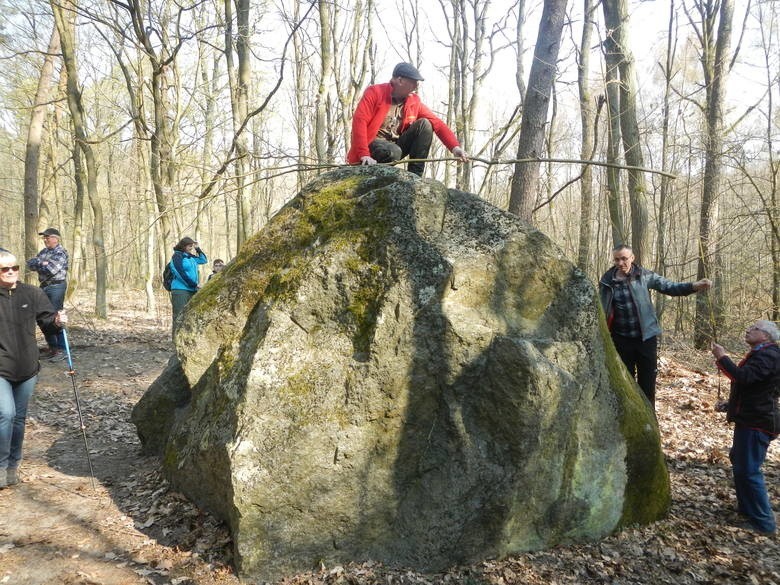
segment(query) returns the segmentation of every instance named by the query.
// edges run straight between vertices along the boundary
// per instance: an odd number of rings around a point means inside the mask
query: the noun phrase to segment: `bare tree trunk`
[[[662,132],[661,167],[664,172],[669,170],[670,163],[669,159],[670,143],[669,129],[670,123],[670,100],[672,93],[672,82],[673,68],[677,35],[675,30],[676,16],[675,0],[670,0],[669,21],[667,32],[667,45],[665,66],[663,70],[665,83],[664,88]],[[661,180],[658,210],[656,260],[655,271],[660,274],[666,274],[667,268],[667,246],[666,242],[667,220],[671,182],[670,178],[666,175],[662,175]],[[655,301],[656,311],[659,322],[662,322],[667,296],[663,295],[657,295]]]
[[[771,27],[768,33],[769,39],[762,25],[762,47],[764,59],[767,87],[766,133],[768,177],[770,190],[769,198],[762,198],[770,229],[770,233],[772,264],[772,306],[770,318],[774,321],[780,320],[780,209],[778,175],[780,171],[780,164],[775,158],[776,146],[773,139],[776,113],[774,109],[772,86],[776,83],[780,90],[780,74],[776,73],[773,80],[771,69],[771,58],[778,48],[773,45],[771,37],[772,33]],[[777,4],[769,4],[765,9],[771,12],[771,18],[764,11],[764,7],[760,7],[760,22],[777,23]]]
[[[593,127],[594,115],[592,97],[589,84],[590,52],[594,25],[592,20],[594,11],[593,0],[583,0],[583,28],[579,50],[578,77],[580,116],[582,139],[580,154],[582,161],[588,161],[593,155],[594,135],[595,131]],[[577,264],[585,273],[589,273],[590,247],[592,236],[592,224],[593,190],[592,167],[588,164],[583,164],[581,170],[581,186],[580,219]]]
[[[295,91],[294,95],[295,101],[295,129],[297,148],[297,161],[300,166],[310,162],[308,152],[308,146],[310,142],[307,135],[308,123],[306,95],[306,81],[308,77],[306,70],[306,44],[303,37],[304,30],[297,30],[292,34],[294,56],[292,65],[294,73]],[[297,184],[296,190],[300,190],[310,180],[310,173],[300,167],[296,174]],[[298,22],[300,17],[300,0],[294,0],[293,17],[294,22]]]
[[[516,6],[517,8],[517,20],[515,32],[515,43],[517,53],[515,67],[515,83],[519,92],[521,109],[526,95],[524,60],[525,47],[524,40],[526,16],[525,11],[526,0],[517,0]]]
[[[60,51],[59,36],[56,26],[53,26],[47,53],[42,66],[28,128],[25,157],[23,198],[24,202],[25,236],[24,254],[26,258],[31,258],[37,253],[39,241],[38,233],[39,209],[39,183],[38,179],[40,162],[40,153],[43,130],[52,83],[55,56]],[[28,279],[34,275],[30,271]]]
[[[169,191],[176,173],[173,155],[178,117],[170,107],[171,85],[167,77],[175,72],[175,61],[179,46],[171,49],[165,24],[158,22],[156,27],[145,20],[150,14],[145,3],[134,0],[125,4],[114,4],[127,11],[131,21],[131,28],[151,68],[150,81],[153,112],[153,128],[147,128],[142,117],[135,117],[137,125],[149,136],[150,148],[149,168],[164,243],[170,242],[172,238],[174,218],[171,217],[171,207]],[[129,93],[133,102],[136,91],[128,73],[124,70]],[[143,106],[140,98],[134,106],[135,112],[141,112]],[[149,35],[153,35],[159,42],[153,41]],[[122,68],[121,57],[116,54]]]
[[[482,155],[487,149],[490,153],[489,159],[500,159],[514,141],[515,137],[519,132],[519,122],[526,91],[525,84],[525,76],[523,64],[524,46],[525,0],[516,0],[514,7],[517,11],[516,19],[515,38],[514,42],[516,55],[515,72],[515,81],[519,96],[518,104],[503,127],[494,132],[492,137],[486,141],[485,145],[477,155]],[[494,180],[496,165],[490,165],[485,169],[483,178],[479,187],[476,192],[481,196],[488,197]],[[503,207],[507,206],[506,201],[494,201],[495,204]]]
[[[233,37],[231,0],[225,0],[225,46],[226,64],[230,81],[233,118],[233,129],[236,136],[236,149],[235,172],[237,216],[236,244],[239,249],[250,233],[249,217],[251,209],[247,197],[245,186],[248,169],[248,141],[246,133],[239,133],[239,129],[248,121],[248,96],[251,80],[249,36],[249,0],[235,0],[237,28],[235,50],[239,66],[235,67],[233,59]]]
[[[620,151],[621,136],[620,121],[620,100],[618,66],[618,58],[612,51],[605,50],[606,73],[605,78],[605,89],[608,117],[607,152],[607,162],[613,164],[620,164],[621,160]],[[608,167],[606,171],[607,179],[607,202],[610,220],[613,247],[626,243],[628,239],[628,235],[626,231],[620,199],[620,173],[618,168]]]
[[[75,11],[67,11],[59,4],[52,2],[52,8],[61,43],[63,61],[67,77],[67,98],[72,120],[76,142],[84,156],[87,174],[87,192],[93,212],[93,234],[92,238],[96,264],[95,265],[96,299],[95,304],[96,316],[103,319],[107,317],[106,289],[107,285],[107,267],[104,238],[104,221],[102,209],[97,190],[97,167],[93,151],[87,136],[84,110],[78,80],[75,53]]]
[[[318,0],[320,40],[320,59],[321,69],[317,93],[315,125],[315,145],[318,163],[329,163],[327,139],[329,129],[328,116],[329,91],[333,75],[333,57],[331,32],[335,27],[334,19],[331,12],[330,0]]]
[[[694,322],[694,347],[704,349],[716,338],[723,319],[720,277],[722,270],[719,260],[717,236],[717,202],[722,175],[723,119],[722,115],[726,80],[728,72],[732,22],[733,18],[733,0],[701,0],[701,13],[707,15],[702,24],[703,29],[714,33],[717,18],[717,37],[707,34],[701,60],[704,71],[706,94],[705,116],[706,120],[705,149],[705,164],[699,229],[700,249],[697,270],[697,278],[711,278],[715,284],[711,290],[696,297],[696,314]],[[721,1],[719,11],[712,10],[713,2]]]
[[[636,111],[636,84],[635,62],[629,46],[629,19],[626,0],[602,0],[607,32],[606,44],[608,53],[613,53],[617,60],[620,79],[619,87],[620,97],[620,116],[621,134],[626,164],[633,167],[644,168]],[[642,263],[645,256],[649,256],[648,209],[646,188],[644,174],[631,168],[628,172],[629,197],[631,212],[631,238],[633,250],[638,263]]]
[[[544,131],[552,87],[555,79],[556,66],[567,4],[567,0],[545,0],[525,101],[517,154],[517,159],[531,159],[540,157],[543,150]],[[539,176],[540,162],[515,163],[510,192],[509,210],[528,222],[532,222],[532,212],[535,202]]]
[[[351,138],[351,121],[359,96],[359,92],[363,88],[376,52],[373,37],[372,17],[374,13],[374,0],[368,0],[364,3],[359,0],[354,3],[352,26],[348,45],[349,49],[347,62],[345,64],[348,74],[335,75],[336,94],[341,103],[341,124],[344,145],[348,145]]]

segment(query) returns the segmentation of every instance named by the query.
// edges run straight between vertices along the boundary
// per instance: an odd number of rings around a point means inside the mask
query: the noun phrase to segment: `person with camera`
[[[46,335],[54,335],[61,331],[67,322],[67,316],[63,311],[57,312],[51,302],[42,289],[19,281],[19,264],[15,256],[6,250],[0,253],[0,489],[19,483],[18,468],[21,460],[28,404],[34,390],[40,368],[39,355],[35,333],[36,323]]]
[[[170,293],[172,308],[172,328],[174,337],[178,326],[178,321],[184,308],[200,287],[198,266],[208,262],[206,255],[198,246],[198,242],[189,237],[184,237],[176,244],[170,263],[173,274]]]
[[[780,410],[777,405],[780,392],[780,348],[777,343],[780,333],[777,326],[772,321],[760,320],[746,329],[744,339],[751,349],[737,365],[730,359],[721,345],[713,343],[711,348],[718,368],[732,381],[728,402],[718,409],[727,411],[727,420],[734,423],[733,439],[730,454],[737,504],[737,512],[746,519],[740,526],[767,535],[776,534],[776,523],[761,470],[770,444],[780,432]]]

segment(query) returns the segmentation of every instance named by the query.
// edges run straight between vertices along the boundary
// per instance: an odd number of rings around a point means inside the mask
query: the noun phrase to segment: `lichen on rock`
[[[160,453],[172,485],[228,522],[234,538],[237,566],[241,575],[265,580],[307,569],[318,562],[337,563],[370,559],[421,570],[439,570],[456,564],[574,541],[599,538],[629,524],[654,521],[667,513],[669,484],[654,415],[613,350],[592,284],[545,235],[476,197],[391,167],[348,167],[320,176],[291,200],[189,304],[176,339],[177,367],[191,390],[188,404],[164,402],[170,417],[156,429],[139,424],[143,444]],[[159,402],[159,391],[144,397],[133,413],[137,423]]]

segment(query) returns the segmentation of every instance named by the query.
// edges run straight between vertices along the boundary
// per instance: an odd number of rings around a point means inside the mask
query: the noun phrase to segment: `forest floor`
[[[130,418],[131,408],[161,371],[172,352],[165,306],[156,319],[145,316],[139,292],[134,301],[112,297],[111,318],[103,322],[87,318],[77,301],[68,306],[75,376],[95,477],[92,487],[72,386],[65,362],[44,363],[29,414],[20,485],[0,491],[0,585],[239,585],[232,565],[231,540],[226,527],[169,489],[155,458],[140,456],[140,445]],[[709,355],[679,346],[664,349],[660,363],[658,416],[672,483],[673,502],[669,518],[649,526],[627,530],[596,543],[567,546],[453,569],[440,575],[389,569],[377,563],[313,568],[310,573],[287,577],[284,585],[387,584],[564,584],[587,583],[635,584],[725,584],[780,585],[780,538],[762,536],[732,526],[735,516],[728,458],[730,431],[722,415],[713,411],[719,388],[727,395],[727,382],[715,375]],[[765,469],[771,499],[780,506],[780,447],[773,444]]]

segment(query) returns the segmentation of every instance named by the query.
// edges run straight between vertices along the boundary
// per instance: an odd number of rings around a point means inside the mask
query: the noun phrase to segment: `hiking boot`
[[[8,468],[6,471],[6,484],[9,486],[15,485],[19,483],[18,470],[17,468]]]
[[[6,488],[8,484],[7,481],[7,470],[5,469],[1,469],[0,472],[0,489]]]

